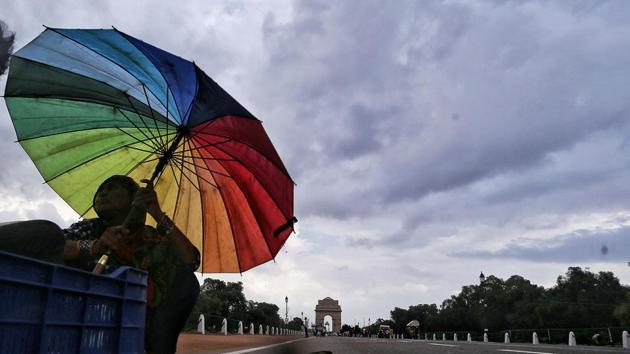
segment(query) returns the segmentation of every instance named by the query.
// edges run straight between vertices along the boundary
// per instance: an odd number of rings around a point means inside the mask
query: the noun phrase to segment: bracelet
[[[170,236],[172,233],[175,226],[168,216],[164,213],[160,219],[158,223],[156,228],[158,232],[166,236]]]
[[[91,252],[94,241],[95,240],[80,240],[78,244],[79,251],[79,255],[83,257],[90,257],[92,256],[92,252]]]

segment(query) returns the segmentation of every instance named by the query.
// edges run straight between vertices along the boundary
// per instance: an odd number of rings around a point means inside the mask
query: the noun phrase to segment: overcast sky
[[[312,319],[317,300],[328,296],[340,300],[343,324],[389,317],[390,309],[424,303],[439,303],[465,285],[477,282],[480,271],[502,277],[518,274],[547,287],[571,265],[612,271],[626,284],[630,277],[630,145],[630,44],[630,1],[313,1],[18,1],[0,0],[0,16],[16,34],[17,50],[48,26],[67,28],[116,28],[195,62],[262,121],[297,185],[295,204],[300,234],[292,236],[275,260],[241,275],[211,277],[243,282],[247,299],[277,303],[284,318],[284,297],[289,296],[289,317],[304,314]],[[0,148],[3,166],[0,170],[0,221],[47,217],[66,227],[78,217],[47,187],[18,143],[4,104],[0,104]]]

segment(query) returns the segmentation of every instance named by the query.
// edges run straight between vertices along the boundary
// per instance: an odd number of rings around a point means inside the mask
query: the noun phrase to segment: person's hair
[[[93,204],[96,197],[106,184],[111,182],[116,183],[120,185],[128,191],[130,199],[133,199],[134,195],[139,190],[140,186],[130,177],[122,175],[113,175],[105,180],[98,188],[93,198]]]

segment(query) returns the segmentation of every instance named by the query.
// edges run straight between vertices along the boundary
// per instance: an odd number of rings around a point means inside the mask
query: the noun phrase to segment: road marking
[[[519,353],[536,354],[556,354],[554,353],[545,352],[529,351],[517,350],[507,349],[498,349],[498,351],[509,352]]]
[[[432,343],[428,343],[426,344],[437,346],[453,347],[457,347],[459,345],[448,344]]]
[[[251,352],[270,348],[287,344],[299,341],[309,339],[307,338],[299,338],[301,339],[297,339],[285,342],[273,344],[271,345],[254,348],[247,349],[230,352],[222,353],[225,354],[238,354],[247,353]]]

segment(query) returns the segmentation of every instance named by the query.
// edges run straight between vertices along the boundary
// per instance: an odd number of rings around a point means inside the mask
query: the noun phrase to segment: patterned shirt
[[[121,266],[131,266],[148,271],[147,302],[150,307],[156,307],[166,299],[168,285],[173,282],[177,265],[181,265],[181,261],[168,237],[159,233],[155,228],[146,225],[144,230],[125,240],[119,250],[110,254],[108,263],[105,269],[105,273],[109,273]],[[80,221],[63,230],[65,240],[97,240],[107,228],[99,218]],[[80,264],[75,264],[81,268],[90,269],[96,264],[97,258],[80,260]],[[192,273],[199,265],[199,253],[195,263],[186,266]]]

